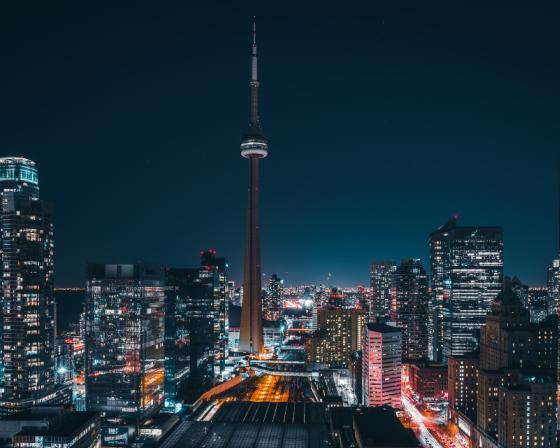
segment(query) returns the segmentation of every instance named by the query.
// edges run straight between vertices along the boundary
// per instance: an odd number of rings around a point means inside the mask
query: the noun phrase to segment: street
[[[429,430],[424,423],[425,418],[420,412],[414,405],[407,396],[403,394],[402,397],[402,401],[403,407],[405,411],[410,417],[414,423],[418,426],[420,433],[420,441],[425,447],[438,448],[444,448],[436,439]]]

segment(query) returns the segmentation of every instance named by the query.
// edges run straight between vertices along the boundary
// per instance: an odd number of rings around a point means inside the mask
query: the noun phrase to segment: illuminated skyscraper
[[[457,227],[457,218],[453,218],[430,235],[430,259],[432,275],[432,296],[430,317],[431,357],[437,360],[446,360],[448,356],[462,355],[475,349],[477,345],[478,333],[492,302],[501,290],[503,279],[503,232],[501,227]]]
[[[427,328],[429,296],[427,275],[419,259],[406,259],[400,263],[395,274],[396,300],[396,307],[394,320],[396,324],[402,331],[402,357],[407,360],[428,358],[428,326]]]
[[[395,408],[401,408],[401,390],[402,342],[400,329],[383,323],[367,323],[365,327],[362,346],[363,360],[362,372],[363,378],[362,382],[363,406],[376,406],[389,405]]]
[[[179,310],[181,319],[175,321],[176,328],[168,336],[168,343],[166,347],[166,395],[166,399],[170,404],[173,394],[171,381],[175,381],[176,385],[175,393],[177,397],[180,393],[188,403],[197,398],[211,382],[214,376],[214,344],[215,340],[214,325],[214,299],[215,271],[206,267],[200,268],[172,268],[167,270],[167,300],[175,303],[175,313]],[[181,353],[182,361],[178,363],[178,357]],[[186,349],[183,344],[188,344],[188,354]],[[185,376],[185,367],[188,371],[188,377]],[[184,362],[188,356],[188,367]],[[173,338],[176,338],[173,345]]]
[[[227,264],[225,258],[216,256],[217,252],[214,250],[209,250],[201,253],[201,259],[202,275],[211,280],[213,285],[213,328],[214,338],[213,343],[214,359],[214,363],[219,372],[223,372],[225,368],[225,362],[228,356],[228,295],[228,287],[226,273]]]
[[[396,263],[391,261],[375,261],[371,264],[370,273],[370,283],[372,290],[372,295],[369,310],[369,321],[387,321],[390,317],[391,307],[395,292],[394,285],[394,277],[397,267]]]
[[[109,415],[127,417],[135,420],[137,424],[160,409],[164,402],[164,306],[166,286],[164,272],[161,268],[139,264],[90,264],[87,270],[86,297],[86,410],[105,412]]]
[[[255,23],[253,23],[252,68],[250,86],[251,97],[250,106],[250,123],[249,128],[241,143],[241,155],[249,160],[249,179],[247,225],[247,229],[244,268],[243,295],[239,348],[241,352],[258,353],[263,349],[263,339],[261,293],[260,225],[259,218],[259,161],[268,155],[268,143],[262,132],[258,112],[258,95],[259,83],[257,73],[257,52]]]
[[[176,276],[176,270],[170,269],[166,272],[165,311],[164,364],[165,377],[164,382],[164,390],[165,394],[164,407],[164,412],[176,412],[182,409],[181,397],[190,378],[191,360],[191,336],[193,329],[187,315],[188,311],[187,299]]]
[[[499,446],[541,446],[552,447],[556,446],[556,402],[555,398],[557,357],[557,317],[553,316],[537,325],[531,325],[528,311],[523,308],[518,296],[514,291],[511,280],[506,278],[503,289],[492,305],[492,311],[486,316],[485,325],[481,327],[480,348],[480,368],[478,381],[477,424],[488,437],[499,442]],[[530,419],[522,418],[523,424],[518,427],[519,416],[530,415]],[[534,443],[534,436],[538,436],[538,443]]]
[[[266,293],[263,297],[263,314],[265,319],[271,321],[278,321],[281,317],[283,302],[283,281],[275,274],[273,274],[269,281]]]
[[[3,391],[0,404],[3,413],[11,412],[37,404],[58,399],[55,389],[55,307],[53,285],[54,257],[53,227],[49,207],[39,199],[38,173],[34,161],[22,158],[10,157],[0,159],[0,195],[2,202],[0,222],[1,231],[2,315],[2,383]]]
[[[547,275],[548,303],[548,314],[556,314],[559,312],[560,298],[560,258],[554,259],[548,268]]]

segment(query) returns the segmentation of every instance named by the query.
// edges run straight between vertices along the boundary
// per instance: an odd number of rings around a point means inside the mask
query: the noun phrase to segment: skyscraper
[[[493,300],[501,290],[503,278],[503,232],[501,227],[457,227],[457,217],[453,219],[432,233],[429,241],[432,278],[432,297],[430,317],[431,355],[434,360],[446,360],[448,356],[461,355],[473,350],[477,345],[478,333]]]
[[[558,257],[552,261],[548,268],[547,275],[548,303],[548,314],[556,314],[560,315],[560,198],[559,196],[558,211]],[[559,177],[558,179],[560,183],[560,165],[559,167],[558,173]]]
[[[556,402],[555,398],[557,358],[557,316],[551,316],[537,324],[531,324],[528,311],[524,309],[510,279],[505,278],[503,290],[493,302],[491,308],[480,331],[480,352],[449,357],[449,418],[457,423],[462,436],[472,442],[472,446],[489,447],[522,447],[531,446],[556,447]],[[476,404],[472,399],[476,395]]]
[[[213,286],[213,326],[214,338],[213,342],[214,358],[214,363],[219,372],[225,371],[225,362],[228,356],[228,308],[229,302],[227,294],[228,288],[226,272],[227,264],[225,258],[216,256],[217,252],[212,249],[201,253],[201,266],[203,270],[202,275],[212,280]]]
[[[395,408],[401,408],[401,368],[402,364],[401,337],[401,329],[381,323],[369,323],[365,325],[364,339],[362,345],[363,360],[362,371],[363,379],[362,386],[363,398],[362,403],[366,406],[376,406],[389,405]]]
[[[547,279],[548,301],[548,314],[556,314],[559,312],[560,298],[560,258],[553,260],[549,266],[547,272]]]
[[[255,23],[253,24],[252,64],[250,87],[250,123],[249,128],[241,143],[241,153],[242,157],[249,159],[249,179],[246,242],[244,267],[243,296],[239,348],[241,352],[256,353],[262,351],[263,343],[261,292],[260,226],[259,217],[259,161],[268,155],[268,142],[262,132],[258,111],[258,95],[259,83],[257,73],[257,52]]]
[[[122,416],[135,420],[137,427],[142,420],[157,412],[164,403],[164,320],[165,280],[163,268],[139,264],[90,264],[87,269],[86,298],[86,410],[104,412],[111,416]]]
[[[391,307],[394,296],[394,277],[397,267],[395,262],[389,261],[373,261],[370,267],[370,285],[372,289],[372,293],[369,311],[369,321],[387,321],[390,317]]]
[[[273,274],[269,281],[266,293],[263,297],[263,314],[265,319],[271,321],[278,321],[281,317],[283,302],[283,281],[275,274]]]
[[[54,253],[53,227],[49,206],[39,199],[38,171],[34,162],[25,158],[9,157],[0,159],[0,196],[2,201],[0,223],[1,232],[2,314],[2,383],[3,391],[0,404],[3,413],[11,412],[56,398],[55,385],[55,307],[53,285]]]
[[[502,291],[494,302],[481,330],[480,347],[480,364],[477,405],[477,424],[486,436],[499,442],[501,446],[533,446],[533,435],[539,435],[539,446],[556,446],[556,405],[555,401],[557,352],[557,321],[555,316],[536,325],[531,325],[528,311],[522,307],[520,300],[513,290],[511,281],[506,278]],[[518,428],[515,423],[514,414],[531,416]],[[542,442],[540,438],[543,428],[544,432]],[[542,407],[535,406],[538,402]],[[521,391],[522,397],[517,396]]]
[[[165,309],[164,365],[164,412],[171,412],[181,411],[181,396],[190,377],[191,361],[191,335],[192,331],[191,324],[188,318],[187,297],[182,292],[177,280],[173,275],[175,270],[167,270],[166,274]]]
[[[213,269],[201,268],[172,268],[167,270],[168,301],[176,303],[180,308],[183,319],[176,321],[176,330],[169,335],[166,357],[168,369],[166,370],[169,395],[168,402],[172,402],[172,378],[175,378],[177,399],[180,392],[184,401],[191,402],[198,397],[211,382],[214,376],[215,347],[214,318],[214,289],[215,281]],[[172,359],[185,350],[182,344],[188,344],[188,356],[185,352],[183,356],[188,357],[188,376],[182,375],[183,363],[177,364]],[[177,338],[174,344],[171,342],[173,338]],[[177,380],[177,375],[181,375],[181,379]],[[184,343],[180,340],[185,337]]]
[[[419,259],[405,259],[400,263],[395,274],[396,300],[395,323],[402,331],[402,353],[403,359],[410,360],[428,358],[428,329],[427,325],[428,315],[429,295],[427,275]]]

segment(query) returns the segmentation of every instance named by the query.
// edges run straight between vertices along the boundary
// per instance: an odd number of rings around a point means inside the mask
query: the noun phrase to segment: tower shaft
[[[249,160],[249,181],[245,257],[244,264],[243,301],[240,334],[240,350],[244,352],[257,353],[261,351],[263,346],[262,317],[261,290],[260,232],[259,209],[259,158],[252,156]]]

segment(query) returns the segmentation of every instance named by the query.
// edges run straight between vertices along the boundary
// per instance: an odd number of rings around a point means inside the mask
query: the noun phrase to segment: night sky
[[[324,282],[347,286],[368,282],[368,263],[373,259],[420,257],[427,264],[427,235],[456,212],[464,225],[504,225],[506,271],[533,285],[544,284],[548,262],[557,254],[560,73],[560,9],[551,2],[529,10],[506,3],[495,9],[468,7],[456,2],[430,9],[425,2],[375,4],[306,2],[306,6],[277,2],[200,5],[204,2],[107,2],[40,3],[3,6],[0,16],[0,155],[24,155],[39,163],[41,196],[55,206],[56,284],[82,286],[86,261],[113,262],[148,261],[180,266],[197,266],[199,250],[212,247],[229,259],[232,279],[241,279],[248,165],[240,156],[239,143],[248,123],[250,17],[257,15],[262,125],[270,142],[269,157],[262,162],[262,253],[264,274],[276,272],[289,283]]]

